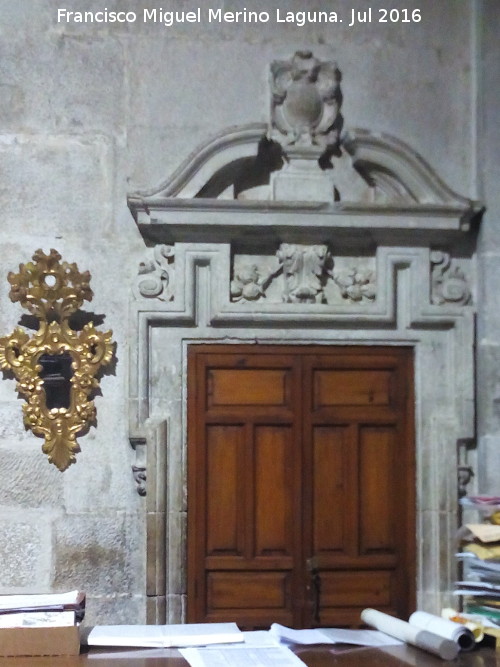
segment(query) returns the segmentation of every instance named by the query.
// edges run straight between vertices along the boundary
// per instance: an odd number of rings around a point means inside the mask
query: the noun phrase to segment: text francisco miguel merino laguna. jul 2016
[[[344,23],[349,27],[357,24],[374,23],[419,23],[422,19],[420,9],[394,8],[368,8],[362,11],[350,9],[345,16],[336,11],[326,10],[306,10],[294,11],[277,8],[272,11],[253,11],[246,8],[239,11],[229,11],[218,8],[204,8],[198,7],[191,10],[165,10],[161,8],[144,8],[141,12],[108,10],[105,6],[102,10],[92,11],[75,11],[60,7],[57,11],[57,23],[139,23],[155,23],[170,27],[178,24],[201,23],[247,23],[251,24],[280,23],[292,23],[298,26],[314,23]]]

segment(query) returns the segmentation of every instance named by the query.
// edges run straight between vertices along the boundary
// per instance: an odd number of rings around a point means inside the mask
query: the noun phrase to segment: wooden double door
[[[405,618],[414,608],[415,570],[415,506],[412,350],[403,347],[214,345],[192,345],[188,357],[188,616],[190,622],[235,621],[243,628],[268,627],[273,621],[295,627],[360,625],[360,610],[369,606]]]

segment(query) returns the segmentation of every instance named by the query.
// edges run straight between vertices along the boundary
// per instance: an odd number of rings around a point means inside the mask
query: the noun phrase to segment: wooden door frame
[[[372,345],[323,345],[307,344],[303,345],[277,344],[258,345],[245,343],[233,345],[215,343],[194,343],[188,347],[187,386],[197,391],[201,386],[194,381],[199,376],[201,355],[206,354],[214,355],[222,350],[225,354],[272,354],[278,352],[284,354],[300,350],[302,354],[337,355],[340,349],[352,351],[359,355],[372,357],[372,361],[384,353],[396,356],[405,367],[405,376],[412,379],[407,385],[404,399],[406,403],[405,418],[403,427],[405,440],[408,444],[407,450],[410,455],[406,463],[408,478],[414,481],[408,488],[405,497],[405,537],[402,541],[406,552],[401,556],[407,565],[406,571],[399,570],[400,586],[407,589],[409,605],[414,607],[416,596],[416,557],[417,553],[416,540],[416,469],[414,379],[413,347],[408,345],[396,346]],[[193,430],[196,423],[196,413],[200,406],[200,395],[196,395],[196,400],[192,400],[188,391],[187,412],[187,483],[189,492],[187,534],[187,612],[188,620],[192,620],[192,601],[195,597],[196,577],[191,574],[197,571],[197,564],[195,560],[196,549],[190,549],[189,545],[198,539],[195,529],[195,522],[189,518],[189,506],[198,508],[196,474],[197,467],[192,448]],[[306,586],[304,568],[298,568],[301,575],[295,575],[295,587],[305,592]],[[308,556],[306,552],[308,540],[304,539],[299,549],[303,562]],[[307,614],[306,606],[300,600],[302,611],[302,625]],[[305,513],[307,503],[301,502],[301,513]],[[302,524],[308,527],[307,517],[302,516]],[[303,461],[300,470],[309,464]],[[302,429],[308,427],[302,419]]]

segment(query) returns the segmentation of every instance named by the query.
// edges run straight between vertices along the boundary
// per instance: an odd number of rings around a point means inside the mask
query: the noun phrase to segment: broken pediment
[[[270,122],[230,128],[213,137],[191,154],[173,175],[155,188],[130,194],[128,201],[129,207],[144,236],[150,241],[168,242],[189,236],[193,228],[203,226],[205,232],[220,233],[230,227],[246,230],[250,227],[294,227],[308,225],[322,235],[324,227],[356,228],[449,229],[466,230],[479,208],[475,203],[452,191],[423,158],[401,140],[384,134],[376,134],[364,129],[345,129],[342,114],[341,74],[336,64],[318,61],[310,52],[298,52],[288,61],[275,61],[270,69],[271,109]],[[230,221],[210,214],[221,211],[232,211]]]

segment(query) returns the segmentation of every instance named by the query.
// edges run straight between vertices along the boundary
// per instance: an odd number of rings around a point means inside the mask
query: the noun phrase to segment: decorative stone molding
[[[326,245],[303,245],[282,243],[277,253],[277,256],[283,268],[284,283],[283,301],[290,303],[320,303],[324,301],[323,289],[331,259],[331,255]]]
[[[234,276],[230,286],[232,301],[238,301],[242,300],[253,301],[258,299],[264,295],[261,278],[256,265],[252,264],[241,268]]]
[[[271,88],[272,98],[271,121],[272,127],[279,132],[287,144],[318,145],[334,147],[334,151],[338,154],[340,150],[340,137],[343,121],[340,109],[342,102],[342,95],[340,87],[341,73],[335,63],[321,62],[309,51],[297,51],[289,61],[276,61],[271,64]]]
[[[373,301],[376,297],[376,280],[374,271],[358,269],[355,266],[343,271],[333,273],[333,278],[336,284],[340,287],[341,291],[342,297],[352,303],[356,302]]]
[[[153,257],[141,262],[138,273],[137,288],[140,296],[146,298],[157,298],[163,301],[169,301],[173,299],[172,285],[173,279],[174,247],[163,244],[154,246]]]
[[[147,478],[146,473],[146,466],[132,465],[132,470],[134,479],[137,485],[137,493],[141,496],[145,496],[147,492],[146,487]]]
[[[418,154],[400,140],[385,134],[374,134],[362,129],[343,130],[341,75],[336,63],[319,61],[310,51],[299,51],[287,61],[276,61],[271,64],[271,111],[269,123],[232,128],[214,137],[188,158],[172,176],[155,188],[129,196],[129,206],[144,234],[147,224],[164,225],[166,211],[175,207],[177,222],[168,228],[172,235],[168,242],[175,240],[176,232],[187,232],[186,222],[182,220],[183,202],[189,199],[191,212],[212,209],[214,200],[239,200],[241,204],[252,202],[251,211],[259,210],[254,202],[297,202],[296,207],[304,209],[304,202],[329,204],[322,210],[335,215],[360,213],[360,206],[369,203],[372,213],[377,202],[379,214],[393,214],[395,206],[405,206],[406,213],[420,216],[417,224],[412,220],[409,226],[413,233],[422,221],[423,205],[431,218],[454,218],[467,226],[475,213],[472,202],[452,191]],[[224,221],[210,231],[220,230]],[[191,219],[189,230],[197,220]],[[200,200],[197,207],[193,206],[194,200]],[[159,241],[152,233],[150,240]],[[235,219],[233,226],[242,223]],[[389,215],[386,225],[391,227]]]
[[[471,299],[471,293],[466,276],[462,269],[457,265],[451,266],[452,261],[449,253],[441,251],[432,251],[430,257],[431,264],[432,268],[431,273],[431,299],[432,303],[439,305],[446,303],[453,303],[459,305],[465,305],[470,303]]]
[[[451,601],[446,587],[447,575],[453,577],[453,562],[438,545],[453,542],[456,529],[457,495],[457,439],[471,436],[474,428],[473,358],[474,322],[472,308],[446,303],[439,306],[429,303],[429,248],[400,248],[386,247],[377,249],[377,299],[367,304],[358,301],[332,306],[327,303],[249,301],[231,302],[228,289],[231,261],[230,244],[180,244],[176,251],[181,269],[176,276],[177,290],[175,302],[149,301],[151,310],[137,302],[131,361],[131,413],[138,428],[152,418],[169,418],[168,443],[164,434],[147,443],[148,503],[154,479],[165,497],[157,504],[154,516],[147,515],[152,574],[148,576],[148,587],[164,569],[167,577],[165,588],[155,583],[156,596],[165,591],[167,622],[180,622],[184,619],[186,563],[186,516],[189,500],[185,497],[187,411],[185,398],[187,390],[185,368],[188,346],[197,342],[238,342],[274,344],[323,344],[407,345],[415,349],[416,430],[418,554],[419,572],[418,605],[434,612],[440,604]],[[150,462],[154,450],[165,459]],[[158,532],[164,525],[166,534]]]
[[[467,487],[470,482],[474,476],[473,470],[471,466],[465,466],[461,465],[457,467],[458,487],[458,497],[461,498],[467,495]]]
[[[457,472],[458,498],[461,498],[467,495],[468,491],[467,487],[471,482],[474,477],[474,470],[469,460],[471,452],[475,449],[476,444],[474,438],[463,438],[458,440],[457,447],[458,459]]]
[[[231,300],[235,302],[242,301],[256,301],[266,296],[266,290],[270,283],[282,270],[282,265],[278,266],[276,270],[267,270],[260,268],[256,263],[243,263],[240,267],[233,270],[234,277],[230,285]]]
[[[313,245],[281,244],[275,255],[234,255],[232,259],[232,272],[233,278],[230,285],[231,302],[256,302],[265,298],[267,303],[322,303],[333,308],[343,303],[366,305],[373,302],[376,297],[375,257],[358,258],[334,257],[327,249],[326,256],[321,256],[326,246]],[[300,286],[299,290],[304,290],[301,299],[295,298],[294,282]],[[332,267],[338,263],[339,267],[335,272]]]
[[[225,196],[234,183],[228,175],[235,174],[235,164],[253,166],[259,142],[266,130],[266,124],[231,129],[217,136],[186,161],[173,176],[154,189],[130,194],[127,203],[147,244],[162,242],[171,244],[177,241],[222,241],[236,238],[241,234],[256,234],[255,218],[260,215],[265,224],[259,226],[258,238],[275,238],[277,226],[281,229],[281,238],[293,228],[294,239],[300,234],[303,241],[324,242],[326,233],[335,234],[349,232],[351,237],[365,237],[368,231],[374,243],[393,243],[395,228],[402,244],[414,242],[417,238],[434,236],[441,243],[452,241],[456,230],[467,231],[480,216],[482,206],[453,192],[421,157],[401,141],[387,135],[374,135],[365,130],[350,129],[342,145],[349,155],[353,178],[363,177],[367,190],[374,190],[363,200],[346,197],[340,202],[325,200],[307,201],[309,195],[305,192],[301,201],[285,201],[239,200]],[[224,189],[213,188],[207,197],[197,196],[209,183],[223,182]],[[312,213],[316,224],[302,224]],[[302,188],[307,189],[311,183],[304,178]],[[376,194],[379,190],[385,197],[380,203]],[[295,199],[303,196],[298,190]]]
[[[132,473],[136,486],[137,493],[141,496],[146,496],[147,492],[147,465],[146,461],[147,453],[147,441],[143,431],[145,429],[141,429],[141,433],[136,430],[132,430],[129,435],[130,443],[135,452],[135,462],[131,466]]]

